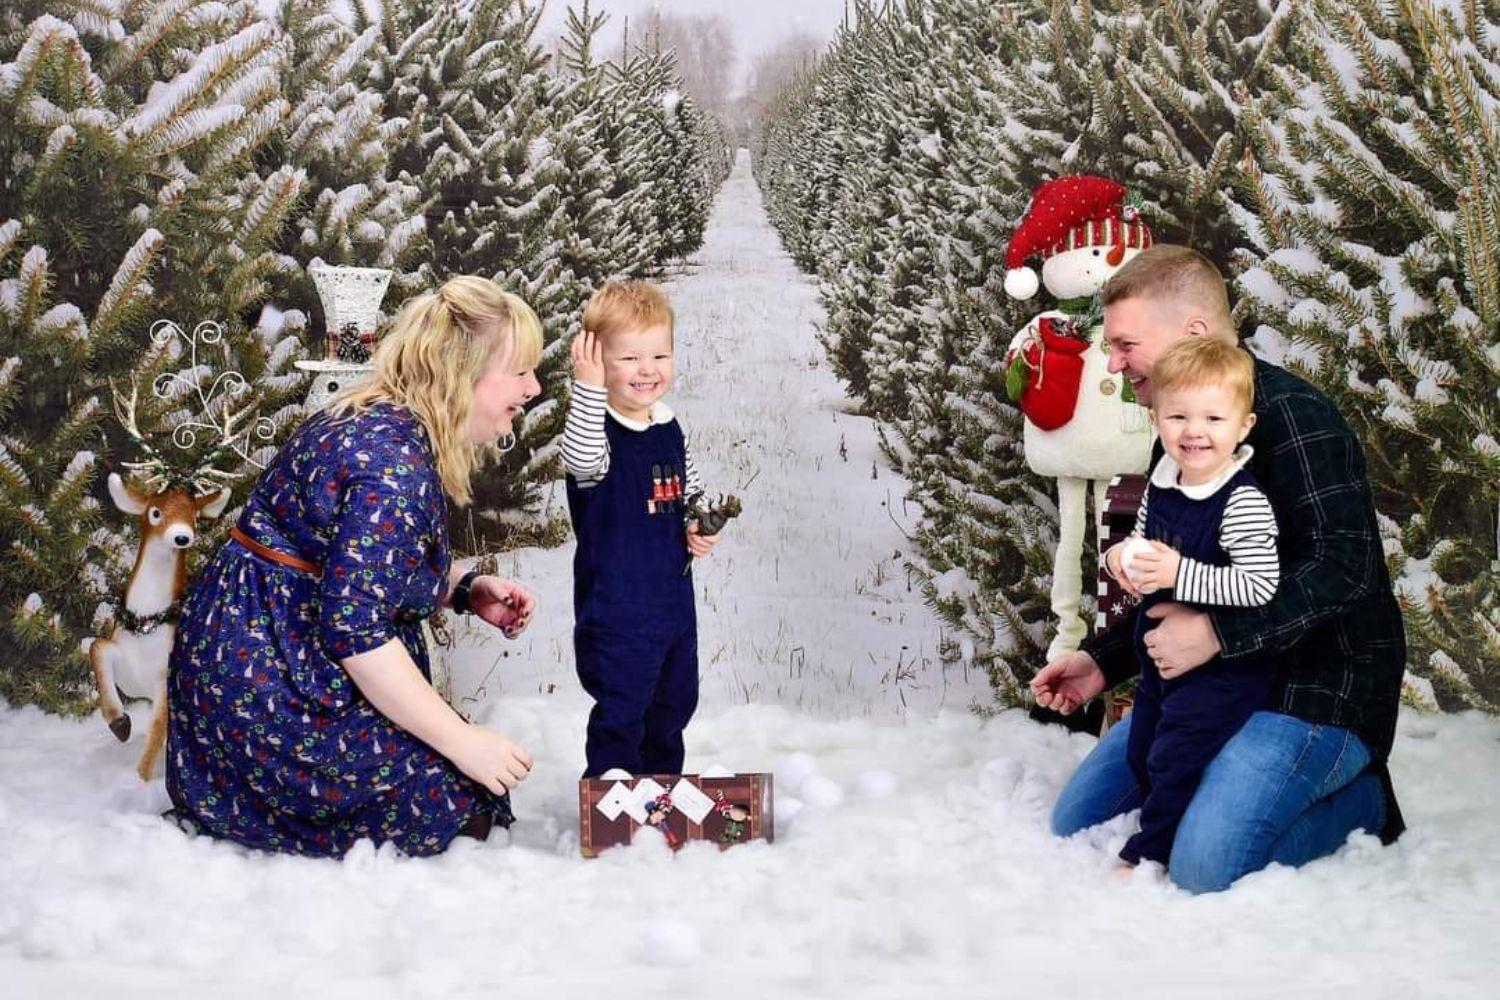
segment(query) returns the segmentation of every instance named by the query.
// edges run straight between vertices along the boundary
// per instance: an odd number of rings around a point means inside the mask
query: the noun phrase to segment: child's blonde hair
[[[470,476],[492,446],[474,445],[465,438],[474,397],[472,389],[497,353],[510,358],[510,367],[519,373],[536,367],[543,345],[543,328],[537,316],[524,301],[480,276],[462,276],[449,279],[435,291],[414,297],[403,306],[375,351],[371,378],[334,398],[326,408],[337,417],[353,416],[382,401],[401,404],[413,411],[427,431],[435,454],[439,478],[446,493],[460,506],[470,503]]]
[[[582,324],[584,330],[603,337],[618,333],[636,332],[664,325],[672,333],[676,318],[664,292],[658,285],[644,281],[608,281],[594,292],[585,307]]]
[[[1177,390],[1215,385],[1223,386],[1235,400],[1243,405],[1243,413],[1253,412],[1254,396],[1254,362],[1249,353],[1222,339],[1206,336],[1188,336],[1176,342],[1156,360],[1151,369],[1152,397],[1154,402]]]

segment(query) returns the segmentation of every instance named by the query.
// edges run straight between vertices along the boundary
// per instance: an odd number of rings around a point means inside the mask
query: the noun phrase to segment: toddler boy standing
[[[685,522],[686,499],[703,490],[680,425],[662,399],[672,383],[674,316],[663,291],[650,283],[607,282],[586,305],[582,329],[572,344],[574,381],[563,441],[569,509],[578,544],[574,562],[575,652],[580,681],[596,703],[588,721],[586,778],[617,767],[635,774],[681,774],[684,759],[683,732],[696,707],[698,694],[697,636],[691,558],[708,556],[718,537],[699,534],[697,522]]]

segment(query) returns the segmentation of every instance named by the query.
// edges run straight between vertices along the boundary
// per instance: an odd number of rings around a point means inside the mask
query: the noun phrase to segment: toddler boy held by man
[[[673,379],[674,314],[662,290],[648,282],[608,282],[591,297],[572,347],[574,378],[563,444],[569,510],[578,545],[574,563],[575,654],[579,678],[595,704],[587,724],[587,778],[617,767],[635,774],[681,774],[684,758],[683,732],[696,707],[698,695],[697,635],[691,560],[708,555],[718,538],[702,534],[686,514],[687,500],[703,490],[679,421],[663,401]]]
[[[1147,633],[1159,623],[1144,612],[1165,599],[1198,606],[1253,607],[1270,603],[1279,582],[1276,521],[1271,505],[1247,467],[1253,451],[1243,443],[1253,425],[1254,364],[1249,354],[1222,339],[1188,338],[1173,346],[1155,363],[1151,415],[1165,452],[1152,472],[1132,536],[1105,553],[1106,569],[1143,602],[1134,637],[1140,673],[1126,760],[1145,793],[1138,832],[1127,841],[1119,857],[1127,869],[1146,859],[1167,866],[1175,832],[1209,762],[1254,712],[1265,708],[1276,678],[1272,663],[1254,657],[1229,661],[1218,658],[1179,676],[1167,676],[1148,650]]]

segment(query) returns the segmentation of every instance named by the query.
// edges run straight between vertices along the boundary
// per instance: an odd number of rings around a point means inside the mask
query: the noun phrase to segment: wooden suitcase
[[[773,778],[770,773],[751,773],[722,777],[705,777],[694,775],[651,775],[622,780],[585,777],[579,784],[581,854],[592,858],[605,848],[629,844],[641,826],[654,826],[674,850],[693,840],[714,842],[722,849],[752,840],[774,841]]]

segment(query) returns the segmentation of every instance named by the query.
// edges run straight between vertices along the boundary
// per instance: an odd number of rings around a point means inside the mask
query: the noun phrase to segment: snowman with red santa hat
[[[1104,493],[1112,476],[1145,472],[1154,436],[1145,409],[1136,403],[1124,378],[1109,372],[1098,294],[1109,277],[1151,242],[1151,235],[1121,184],[1102,177],[1077,175],[1056,178],[1037,188],[1025,218],[1015,232],[1007,253],[1004,289],[1014,299],[1029,300],[1038,290],[1037,274],[1025,262],[1036,255],[1043,259],[1040,283],[1057,299],[1057,308],[1038,313],[1013,339],[1006,357],[1006,389],[1024,413],[1024,454],[1032,471],[1057,480],[1059,527],[1050,600],[1058,629],[1047,651],[1048,660],[1077,649],[1088,629],[1079,611],[1082,588],[1081,556],[1090,483],[1096,512],[1103,509]]]

